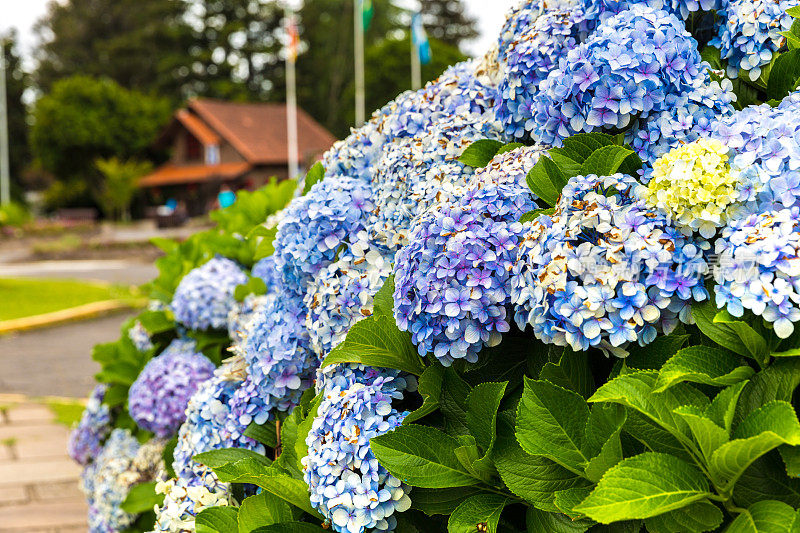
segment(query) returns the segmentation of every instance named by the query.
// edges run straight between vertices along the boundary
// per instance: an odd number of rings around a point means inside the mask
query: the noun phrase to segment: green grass
[[[0,307],[0,321],[32,316],[56,311],[98,301],[114,299],[134,299],[137,295],[128,288],[110,285],[69,280],[19,279],[0,278]]]
[[[56,422],[64,425],[68,427],[71,427],[79,421],[86,406],[79,400],[74,401],[62,400],[49,400],[45,403],[56,416]]]

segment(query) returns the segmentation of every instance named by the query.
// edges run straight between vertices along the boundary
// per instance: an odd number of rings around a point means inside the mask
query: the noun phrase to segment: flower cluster
[[[136,516],[123,511],[120,506],[127,496],[129,489],[136,484],[155,480],[158,472],[164,467],[161,458],[164,442],[153,440],[142,446],[127,430],[115,429],[109,437],[103,449],[94,462],[87,466],[82,475],[82,488],[86,496],[89,507],[89,532],[94,533],[106,533],[123,530],[135,520]]]
[[[335,259],[337,252],[342,245],[352,241],[359,231],[364,229],[363,222],[366,218],[366,214],[374,208],[370,187],[362,181],[346,177],[326,179],[314,185],[306,195],[297,199],[288,206],[278,228],[274,243],[275,249],[275,264],[280,272],[285,287],[296,292],[301,298],[313,276]]]
[[[141,323],[140,321],[136,320],[128,331],[128,336],[138,350],[142,352],[146,352],[152,349],[154,346],[151,340],[148,332]]]
[[[422,355],[432,352],[446,366],[461,358],[474,363],[482,347],[498,344],[502,333],[511,328],[505,312],[509,297],[508,279],[522,227],[517,221],[524,213],[534,208],[534,197],[525,184],[526,173],[534,166],[543,150],[539,147],[526,147],[507,152],[495,157],[485,169],[481,169],[453,201],[440,203],[415,223],[410,234],[409,244],[398,252],[395,276],[395,316],[399,328],[411,332],[413,341]]]
[[[250,293],[242,303],[234,307],[229,313],[227,321],[227,326],[228,334],[232,342],[232,351],[234,346],[238,346],[245,341],[250,326],[257,311],[261,306],[265,305],[267,300],[265,296],[257,296]]]
[[[728,62],[727,73],[730,78],[737,78],[740,69],[746,72],[751,80],[756,81],[761,75],[763,66],[770,63],[774,55],[786,40],[780,33],[791,29],[793,18],[785,12],[790,8],[798,5],[798,0],[728,0],[719,13],[725,23],[719,25],[718,34],[709,44],[720,49],[722,58]]]
[[[683,19],[687,18],[690,13],[697,11],[707,11],[716,10],[727,4],[729,0],[578,0],[579,7],[584,13],[585,19],[589,22],[602,22],[635,4],[643,3],[651,7],[668,11]]]
[[[642,197],[643,187],[630,177],[617,174],[609,177],[580,176],[570,179],[552,216],[542,215],[534,222],[526,224],[526,232],[512,274],[512,301],[516,311],[515,318],[520,328],[531,325],[537,338],[549,344],[569,345],[576,350],[585,350],[593,346],[615,354],[622,354],[625,344],[638,341],[642,346],[652,341],[659,330],[669,334],[679,317],[686,322],[691,319],[689,303],[708,298],[702,280],[709,268],[703,257],[703,245],[689,240],[669,225],[665,216],[648,210]]]
[[[190,271],[179,283],[170,306],[175,316],[176,321],[193,330],[220,329],[226,326],[228,313],[236,304],[234,297],[235,288],[239,285],[247,283],[248,279],[244,271],[234,262],[226,258],[218,257],[212,259],[203,265]]]
[[[331,349],[341,342],[352,325],[359,320],[372,314],[373,298],[391,272],[391,255],[386,248],[369,242],[366,232],[361,232],[348,251],[344,252],[338,260],[324,269],[318,274],[305,297],[305,305],[309,310],[306,319],[306,328],[310,336],[311,345],[321,361]]]
[[[715,250],[719,257],[718,264],[714,270],[716,301],[718,307],[727,309],[732,316],[741,317],[746,309],[772,323],[775,333],[781,338],[788,338],[794,332],[794,323],[800,319],[800,210],[794,208],[754,215],[731,222],[729,226],[723,229],[721,237],[716,241]]]
[[[202,354],[197,352],[194,341],[179,339],[172,342],[160,355],[149,361],[129,390],[129,413],[141,428],[152,432],[160,437],[168,437],[174,434],[185,419],[185,411],[189,400],[201,383],[213,375],[215,365]]]
[[[712,238],[718,229],[741,212],[745,203],[754,199],[757,192],[753,183],[743,178],[739,171],[731,169],[729,161],[732,151],[718,140],[702,139],[675,149],[655,161],[651,172],[644,173],[648,183],[644,196],[648,205],[665,213],[669,221],[687,235],[698,232],[705,238]]]
[[[244,355],[247,361],[249,378],[262,401],[272,409],[288,411],[298,403],[301,395],[311,385],[314,370],[319,365],[319,360],[311,348],[309,334],[305,327],[307,311],[302,302],[290,296],[270,294],[265,305],[256,312],[251,327],[251,331],[244,345]]]
[[[88,400],[86,407],[82,414],[81,419],[77,427],[71,432],[67,447],[68,455],[79,464],[85,465],[94,459],[101,452],[103,440],[111,433],[111,414],[108,406],[102,403],[104,397],[108,387],[103,384],[99,384],[94,389]]]
[[[667,109],[667,95],[688,93],[694,89],[694,81],[706,74],[707,65],[702,62],[695,39],[684,29],[683,22],[666,11],[653,9],[642,4],[636,4],[603,22],[586,42],[570,50],[567,55],[540,85],[533,102],[534,113],[533,137],[545,143],[558,145],[566,137],[576,133],[598,129],[627,128],[635,119],[644,120]]]
[[[307,438],[308,454],[303,460],[304,478],[311,491],[311,502],[331,523],[332,530],[343,533],[361,533],[365,531],[392,531],[396,526],[395,512],[403,512],[410,507],[409,488],[380,465],[369,447],[371,438],[385,433],[400,425],[406,414],[397,412],[391,405],[393,399],[401,399],[409,384],[396,371],[382,372],[360,366],[348,369],[346,365],[339,374],[328,378],[325,383],[322,402]]]
[[[279,285],[280,275],[275,265],[275,257],[271,255],[260,260],[253,265],[251,272],[253,277],[258,278],[264,281],[268,291],[277,289]]]
[[[195,533],[195,516],[208,507],[232,505],[232,499],[228,485],[219,483],[213,473],[209,471],[206,477],[212,477],[208,484],[204,482],[192,485],[188,485],[180,480],[172,479],[165,481],[159,481],[156,485],[156,493],[165,495],[163,504],[157,509],[155,526],[152,533]]]

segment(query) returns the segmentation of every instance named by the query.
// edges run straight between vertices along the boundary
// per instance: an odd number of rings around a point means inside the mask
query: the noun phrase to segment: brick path
[[[44,405],[31,401],[20,395],[0,394],[0,533],[77,533],[86,531],[86,505],[78,486],[80,467],[69,459],[65,450],[68,432],[67,428],[55,422],[53,412]]]

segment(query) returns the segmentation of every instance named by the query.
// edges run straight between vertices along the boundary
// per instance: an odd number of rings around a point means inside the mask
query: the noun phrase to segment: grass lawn
[[[0,278],[0,321],[37,315],[69,308],[93,302],[114,299],[132,299],[136,297],[129,288],[103,284],[69,280],[26,279]]]

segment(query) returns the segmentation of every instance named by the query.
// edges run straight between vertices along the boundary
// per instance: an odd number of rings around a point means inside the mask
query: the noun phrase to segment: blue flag
[[[431,50],[428,38],[422,23],[422,18],[420,13],[415,13],[412,17],[411,28],[413,45],[416,47],[420,63],[424,65],[429,63],[431,60]]]

